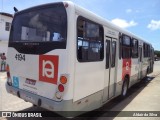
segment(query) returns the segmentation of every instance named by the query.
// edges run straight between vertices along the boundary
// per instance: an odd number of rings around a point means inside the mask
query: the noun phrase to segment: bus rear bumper
[[[32,93],[28,91],[23,90],[18,88],[16,88],[7,84],[7,81],[6,84],[6,88],[7,92],[14,95],[19,97],[20,98],[33,104],[39,106],[48,110],[53,111],[58,114],[65,117],[70,118],[77,116],[86,112],[89,111],[96,109],[102,106],[102,105],[101,101],[103,92],[102,90],[100,91],[77,101],[73,102],[73,99],[69,100],[63,100],[59,102],[43,97]]]
[[[24,90],[22,90],[18,88],[16,88],[7,84],[7,81],[6,84],[6,88],[7,92],[16,96],[17,96],[25,101],[29,102],[40,107],[44,108],[48,110],[53,111],[64,116],[62,111],[70,111],[71,109],[74,110],[72,109],[73,101],[71,100],[63,100],[59,102],[43,97],[32,93]]]

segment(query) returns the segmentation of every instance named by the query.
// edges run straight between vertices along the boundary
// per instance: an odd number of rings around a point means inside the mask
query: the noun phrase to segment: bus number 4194
[[[25,61],[25,55],[20,54],[16,54],[15,56],[16,60],[21,61]]]

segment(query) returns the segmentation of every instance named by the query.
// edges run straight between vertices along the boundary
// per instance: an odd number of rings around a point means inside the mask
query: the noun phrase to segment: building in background
[[[7,48],[8,44],[9,36],[11,26],[12,18],[13,20],[13,15],[8,13],[0,12],[0,53],[7,53]]]

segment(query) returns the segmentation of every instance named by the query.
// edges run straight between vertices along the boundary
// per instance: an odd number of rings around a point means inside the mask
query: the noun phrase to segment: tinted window
[[[125,59],[131,58],[131,38],[129,36],[123,35],[122,40],[122,58]]]
[[[132,41],[132,58],[138,58],[138,40],[134,39]]]
[[[150,45],[148,45],[148,57],[152,56],[151,55],[150,52],[151,50]]]
[[[131,43],[130,45],[131,40],[129,36],[124,35],[123,38],[123,45],[125,46],[129,46],[130,48]]]
[[[110,68],[109,67],[110,54],[110,41],[108,40],[106,40],[106,69]]]
[[[97,61],[101,61],[104,57],[104,52],[103,48],[104,44],[103,35],[103,27],[100,25],[84,18],[83,17],[79,17],[77,21],[77,41],[78,45],[77,50],[77,57],[79,61],[84,62]]]
[[[113,41],[112,44],[112,59],[111,66],[114,67],[115,67],[115,63],[116,53],[116,41]]]
[[[67,28],[67,18],[66,11],[63,4],[61,3],[56,3],[58,4],[53,4],[42,6],[37,7],[29,9],[25,11],[19,12],[19,13],[15,15],[15,17],[13,21],[13,24],[11,32],[10,42],[10,46],[12,46],[17,47],[15,48],[21,51],[21,52],[28,53],[28,52],[33,54],[40,53],[44,53],[54,49],[64,49],[66,48]],[[19,48],[20,45],[15,46],[15,42],[20,44],[21,43],[26,43],[25,46],[20,46],[23,48]],[[26,46],[33,46],[32,47],[32,53],[30,47],[28,50]]]
[[[147,43],[143,43],[143,51],[144,57],[149,57],[150,55],[150,47]]]

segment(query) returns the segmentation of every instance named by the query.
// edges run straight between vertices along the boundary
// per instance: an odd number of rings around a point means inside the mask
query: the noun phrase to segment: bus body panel
[[[117,80],[116,85],[115,96],[117,96],[121,94],[122,87],[123,83],[122,74],[122,59],[119,59],[118,57],[117,70],[117,78],[116,82]],[[120,52],[116,53],[119,54],[119,53]],[[119,56],[119,55],[118,54],[118,56]]]
[[[96,109],[102,106],[103,104],[101,102],[101,97],[103,93],[103,91],[100,91],[86,97],[73,103],[73,100],[64,100],[60,102],[57,102],[50,99],[48,99],[42,96],[37,95],[27,91],[21,90],[17,88],[9,86],[8,85],[6,82],[6,86],[7,92],[12,94],[16,96],[19,91],[21,93],[19,97],[24,100],[33,103],[35,105],[39,106],[48,110],[56,112],[56,113],[61,115],[65,117],[74,117],[81,114],[86,112],[92,110]],[[41,100],[41,104],[38,104],[38,101]]]
[[[48,66],[49,68],[47,68],[47,64],[46,65],[42,65],[41,64],[42,68],[40,68],[40,63],[45,64],[46,61],[44,59],[41,63],[40,60],[41,59],[39,59],[41,55],[25,55],[25,61],[20,61],[15,59],[16,54],[20,54],[14,49],[10,49],[8,52],[8,54],[10,57],[7,62],[9,65],[11,72],[10,72],[12,80],[13,86],[23,90],[29,91],[35,94],[54,100],[55,94],[57,88],[57,84],[61,74],[67,73],[67,65],[66,67],[67,59],[66,50],[56,50],[49,54],[45,55],[42,56],[48,56],[52,58],[50,60],[52,60],[53,56],[59,57],[58,58],[58,64],[56,63],[52,66]],[[53,83],[51,83],[47,81],[46,82],[44,78],[43,82],[40,77],[46,76],[50,77],[51,74],[55,75],[53,76],[55,77],[57,73],[57,77],[56,79],[52,78],[54,79]],[[49,73],[49,71],[50,69],[54,69],[53,73]],[[52,93],[53,94],[48,94],[48,93]],[[48,62],[49,60],[49,59],[47,60]],[[66,59],[66,61],[63,60]],[[41,76],[40,74],[41,72]],[[55,65],[56,64],[58,65]],[[55,68],[52,68],[53,67]]]
[[[136,83],[136,81],[137,83],[139,79],[138,78],[138,73],[139,65],[138,58],[134,58],[136,59],[132,59],[131,72],[130,84],[132,85]]]
[[[63,100],[73,100],[73,96],[74,88],[73,90],[75,75],[75,66],[76,50],[75,52],[76,46],[75,47],[76,42],[75,40],[76,36],[76,32],[75,29],[76,23],[74,17],[75,19],[75,6],[72,2],[66,1],[68,2],[63,2],[63,4],[68,4],[68,7],[66,7],[67,17],[67,22],[68,20],[67,27],[67,42],[68,40],[66,48],[67,52],[66,51],[67,59],[67,64],[65,65],[67,69],[67,74],[69,75],[69,79],[67,89],[66,87],[66,92],[63,97]],[[66,61],[66,58],[62,59],[63,60],[63,62]],[[73,54],[70,54],[71,53]]]
[[[104,68],[104,62],[98,62],[82,63],[76,62],[75,78],[74,91],[74,101],[76,101],[85,97],[90,96],[88,95],[93,94],[103,89],[104,79],[104,69],[101,68]],[[89,90],[88,88],[89,86]]]
[[[103,101],[104,103],[111,99],[111,98],[115,97],[116,93],[116,86],[118,81],[117,80],[117,74],[118,58],[119,54],[118,50],[119,44],[118,46],[119,42],[118,41],[119,37],[118,39],[119,32],[105,26],[104,27],[104,46],[105,44],[104,49],[105,53],[104,51],[105,57],[104,56],[105,64],[105,75],[104,80],[103,97]],[[111,54],[115,51],[113,51],[113,47],[112,45],[114,42],[116,46],[115,50],[116,48],[115,54],[113,55]],[[112,59],[114,59],[115,57],[115,61],[116,62],[112,63]],[[110,52],[109,54],[109,58],[108,56],[107,53],[108,55],[108,47]],[[109,61],[109,63],[110,64],[106,66],[107,62],[105,61]],[[114,66],[112,65],[113,63],[114,65]]]
[[[120,32],[136,39],[136,36],[116,26],[96,15],[76,5],[71,2],[63,2],[66,11],[67,17],[67,41],[65,49],[57,49],[51,50],[44,54],[24,54],[19,52],[15,49],[13,47],[9,47],[8,52],[8,59],[7,63],[9,64],[11,78],[13,83],[12,86],[6,83],[6,88],[8,92],[21,98],[34,104],[52,111],[82,111],[79,113],[75,113],[73,116],[98,108],[115,97],[121,94],[122,90],[122,86],[124,81],[124,77],[129,74],[129,88],[140,79],[146,76],[147,69],[149,65],[148,57],[144,58],[143,51],[143,43],[147,43],[140,39],[142,38],[137,38],[140,47],[142,52],[142,61],[139,61],[140,57],[136,58],[123,59],[120,55],[120,42],[119,38]],[[104,57],[101,61],[87,62],[82,62],[78,60],[77,55],[77,20],[79,16],[81,16],[102,26],[104,30]],[[110,38],[109,42],[116,41],[116,45],[115,68],[105,69],[106,65],[106,43],[107,37]],[[62,99],[58,100],[55,97],[60,83],[60,79],[62,75],[67,76],[67,84],[64,85],[65,92],[62,95]],[[52,74],[57,74],[56,79],[44,79],[43,77],[47,78],[46,76],[50,77]],[[129,69],[129,73],[125,71],[127,62],[130,62]],[[25,60],[20,60],[17,56],[21,56],[25,55]],[[57,113],[65,116],[62,112]],[[52,73],[53,71],[58,71],[56,72]],[[50,70],[54,67],[54,69]],[[52,64],[49,63],[56,63]]]
[[[74,61],[73,56],[75,56],[74,54],[70,55],[68,55],[68,51],[73,51],[73,47],[74,43],[70,42],[68,42],[73,44],[68,44],[66,45],[66,49],[56,49],[48,52],[48,53],[40,55],[28,54],[19,53],[18,51],[11,47],[9,47],[8,54],[10,57],[7,62],[10,68],[10,72],[12,81],[13,83],[13,78],[15,79],[14,81],[18,81],[19,84],[15,87],[19,86],[19,89],[29,91],[34,94],[35,94],[48,98],[52,100],[56,100],[55,95],[56,91],[57,92],[59,80],[61,75],[67,75],[68,77],[68,85],[65,89],[66,94],[62,95],[64,100],[69,100],[73,99],[73,91],[72,86],[73,84],[74,74],[69,74],[74,72]],[[68,15],[74,16],[74,4],[70,3],[69,2],[69,6],[66,10],[67,15],[70,14]],[[67,21],[71,21],[67,26],[68,31],[72,31],[74,32],[74,29],[69,29],[74,27],[72,17],[67,17]],[[54,83],[48,82],[46,82],[50,80],[48,80],[42,78],[43,76],[48,77],[46,76],[50,77],[51,75],[52,73],[53,75],[57,74],[56,79],[51,80]],[[74,40],[73,36],[73,33],[69,32],[68,32],[67,39],[72,41]],[[18,55],[23,56],[25,56],[25,60],[19,60]],[[56,62],[56,67],[53,63],[53,65],[49,64],[52,62]],[[53,68],[51,73],[51,70],[52,66]],[[50,63],[49,59],[50,60],[52,61]],[[52,59],[57,59],[55,60]],[[47,93],[52,93],[50,94]]]

